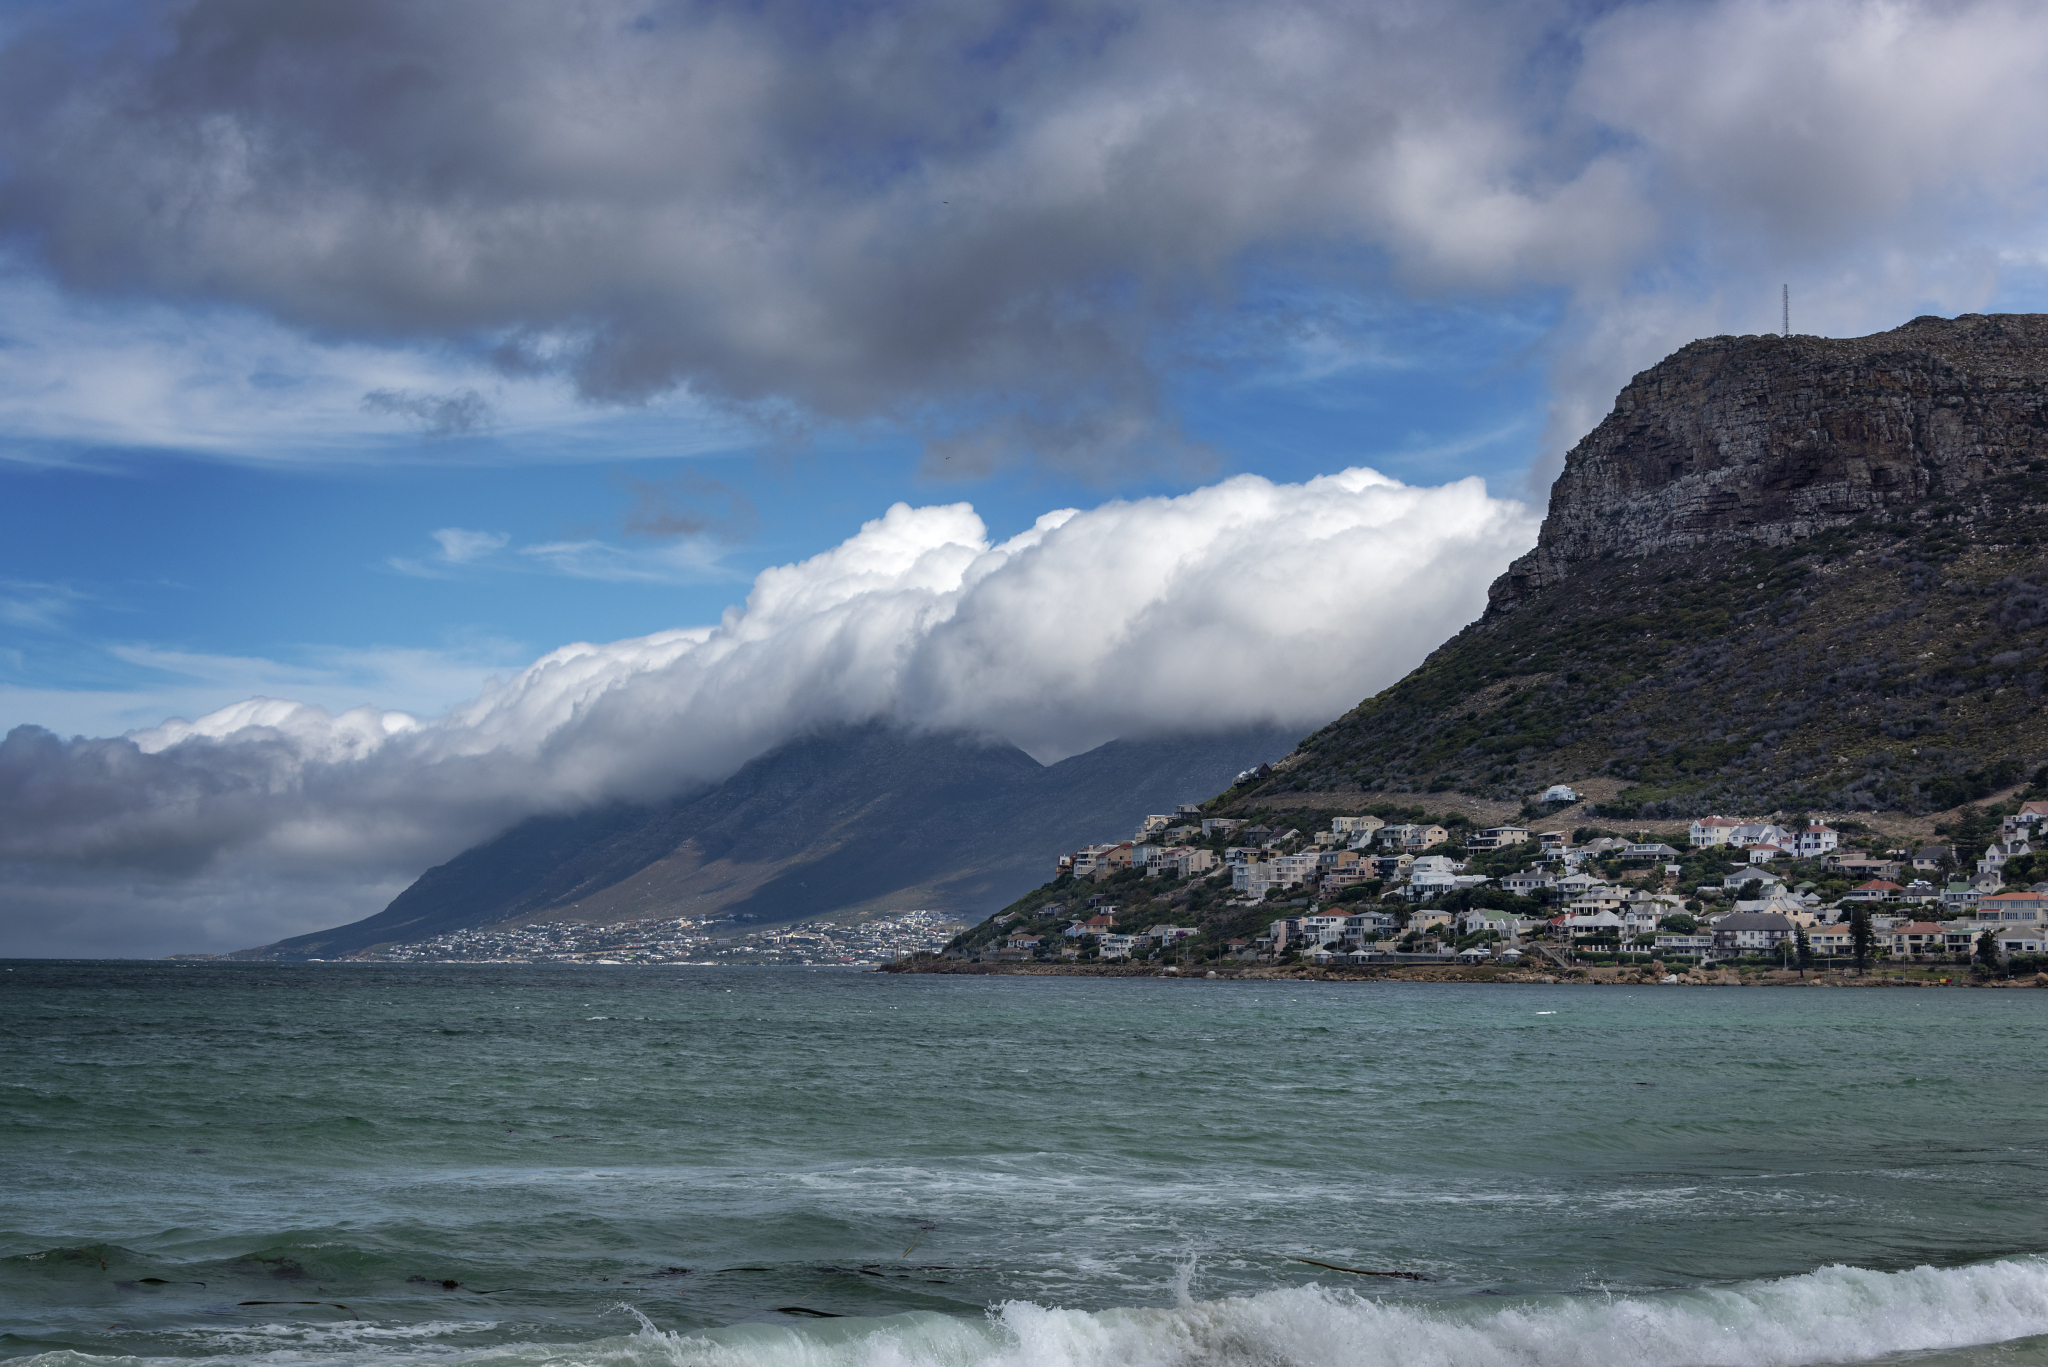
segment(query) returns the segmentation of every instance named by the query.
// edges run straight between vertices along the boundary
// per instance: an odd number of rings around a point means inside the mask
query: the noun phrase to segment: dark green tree
[[[1850,928],[1852,951],[1855,966],[1859,975],[1865,971],[1874,944],[1875,938],[1867,908],[1859,906],[1851,913]]]
[[[1999,967],[2000,957],[1996,934],[1987,928],[1976,941],[1974,956],[1979,966],[1987,973],[1994,971]]]
[[[1794,942],[1797,966],[1802,977],[1812,965],[1813,957],[1811,944],[1803,925],[1795,926]]]

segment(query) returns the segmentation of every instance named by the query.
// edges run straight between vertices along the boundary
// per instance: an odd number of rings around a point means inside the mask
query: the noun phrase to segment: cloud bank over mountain
[[[1698,334],[1765,327],[1778,281],[1793,280],[1806,329],[1865,332],[1931,306],[1977,307],[2005,274],[2040,270],[2048,34],[2031,5],[2004,0],[1692,0],[1637,4],[1456,0],[1439,3],[967,3],[923,8],[469,0],[440,4],[185,0],[121,12],[55,6],[11,16],[0,61],[0,231],[79,299],[257,310],[317,337],[448,346],[513,375],[561,375],[597,401],[680,393],[775,423],[909,421],[957,471],[1029,456],[1107,473],[1186,455],[1166,390],[1204,348],[1282,345],[1332,287],[1452,300],[1528,292],[1555,294],[1553,456],[1586,429],[1626,374]],[[443,393],[373,384],[363,399],[394,423],[462,433],[499,420],[492,403],[464,378]]]
[[[1538,519],[1525,505],[1489,496],[1478,479],[1420,489],[1359,468],[1292,486],[1244,475],[1188,494],[1048,513],[1024,534],[994,545],[971,505],[895,506],[840,545],[802,562],[769,568],[719,623],[604,644],[566,645],[438,719],[261,699],[116,738],[68,739],[25,725],[0,742],[0,848],[10,905],[49,913],[11,916],[0,953],[236,948],[335,921],[334,906],[365,915],[411,876],[527,814],[661,796],[726,776],[747,760],[807,730],[877,719],[999,736],[1049,762],[1114,738],[1277,722],[1309,729],[1398,677],[1482,608],[1489,580],[1534,539]]]

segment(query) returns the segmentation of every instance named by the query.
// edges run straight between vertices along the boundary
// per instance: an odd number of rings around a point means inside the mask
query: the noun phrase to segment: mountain
[[[605,923],[651,916],[726,916],[738,923],[774,923],[847,910],[928,907],[974,913],[992,910],[1047,878],[1057,854],[1134,829],[1142,816],[1218,790],[1240,772],[1287,751],[1297,733],[1261,729],[1203,736],[1113,742],[1046,767],[1006,742],[872,725],[798,739],[750,763],[723,783],[655,805],[617,805],[573,815],[532,818],[424,873],[382,912],[353,924],[285,940],[236,957],[271,959],[329,958],[460,929],[553,920]]]
[[[1970,315],[1951,320],[1927,317],[1867,338],[1719,337],[1693,343],[1633,379],[1602,423],[1568,454],[1536,546],[1493,584],[1488,610],[1409,675],[1305,740],[1268,778],[1225,794],[1228,807],[1310,794],[1410,791],[1517,800],[1558,781],[1593,790],[1608,817],[1680,818],[1713,811],[1884,810],[1921,814],[1985,796],[2016,781],[2048,755],[2042,692],[2048,598],[2048,315]]]

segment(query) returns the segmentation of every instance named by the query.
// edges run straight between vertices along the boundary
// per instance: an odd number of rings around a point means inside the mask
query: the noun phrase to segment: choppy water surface
[[[1792,1364],[1882,1360],[2048,1365],[2048,992],[1636,989],[913,977],[822,970],[45,964],[0,965],[0,1356],[77,1367],[101,1360],[649,1367],[696,1363]],[[1293,1259],[1427,1278],[1366,1278]]]

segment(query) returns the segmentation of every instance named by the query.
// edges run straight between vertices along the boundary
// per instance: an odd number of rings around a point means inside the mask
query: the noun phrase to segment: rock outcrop
[[[1527,798],[1558,782],[1597,787],[1602,819],[1675,818],[1715,811],[1940,811],[2008,788],[2048,759],[2048,315],[1921,318],[1893,331],[1855,339],[1724,337],[1695,342],[1633,379],[1602,424],[1569,454],[1537,545],[1494,584],[1490,608],[1406,677],[1306,739],[1265,778],[1230,790],[1231,809],[1291,793],[1454,792],[1496,801]]]
[[[1516,561],[1490,590],[1493,610],[1509,610],[1585,561],[1739,542],[1778,547],[1880,513],[1955,495],[2048,457],[2048,315],[1968,315],[1952,320],[1924,316],[1894,330],[1859,338],[1724,336],[1694,342],[1630,381],[1609,416],[1570,452],[1555,486],[1537,547]]]

